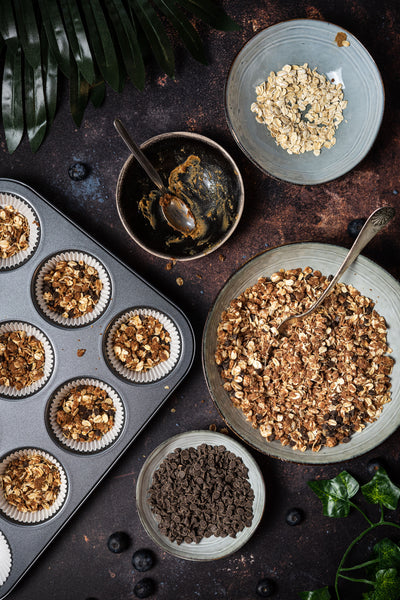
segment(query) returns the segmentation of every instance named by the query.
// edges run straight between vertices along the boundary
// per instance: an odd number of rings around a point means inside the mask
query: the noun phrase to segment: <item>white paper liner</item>
[[[72,251],[68,251],[52,256],[40,269],[39,273],[37,274],[34,287],[36,300],[40,309],[48,318],[62,326],[67,327],[77,327],[85,325],[97,319],[103,312],[106,308],[110,298],[111,288],[111,284],[109,276],[106,270],[100,262],[91,255],[84,253]],[[74,318],[65,318],[60,314],[50,309],[43,297],[44,276],[54,269],[59,261],[74,261],[79,262],[81,260],[88,265],[96,269],[99,277],[103,285],[100,294],[99,300],[90,313]]]
[[[19,252],[8,258],[0,258],[0,270],[11,269],[15,268],[28,259],[36,249],[39,241],[40,230],[38,217],[30,205],[20,198],[10,194],[0,193],[0,207],[11,206],[17,211],[27,218],[29,226],[29,244],[27,249]]]
[[[41,330],[28,323],[24,322],[11,321],[1,324],[0,325],[0,335],[8,332],[21,330],[26,331],[27,335],[32,335],[42,342],[45,355],[45,361],[43,367],[44,374],[41,378],[30,385],[19,390],[12,386],[0,385],[0,396],[3,396],[19,398],[33,394],[45,385],[52,373],[54,362],[54,356],[52,347],[48,339]]]
[[[2,586],[6,581],[10,573],[12,564],[12,556],[10,548],[8,543],[5,537],[0,530],[0,586]]]
[[[54,464],[59,469],[61,482],[60,490],[56,499],[49,509],[43,509],[39,511],[31,512],[25,512],[19,511],[17,507],[8,503],[4,495],[2,488],[0,486],[0,510],[9,518],[15,521],[25,524],[35,524],[48,519],[55,515],[61,507],[66,497],[68,485],[66,475],[64,470],[58,461],[51,455],[46,452],[33,448],[26,448],[14,452],[6,457],[0,464],[0,474],[2,476],[8,464],[13,460],[24,455],[30,456],[39,454]]]
[[[89,453],[99,451],[105,448],[115,441],[121,431],[124,421],[124,408],[121,400],[117,393],[108,385],[100,380],[85,378],[71,381],[60,388],[51,402],[49,413],[49,419],[51,427],[56,437],[60,442],[71,450],[78,452]],[[114,425],[101,439],[83,442],[71,439],[65,437],[56,419],[58,409],[65,397],[70,393],[73,388],[80,386],[86,386],[89,385],[95,386],[104,390],[112,400],[115,408],[114,419]]]
[[[176,364],[180,354],[181,346],[181,340],[177,328],[169,318],[164,314],[158,311],[147,308],[136,308],[125,313],[116,320],[108,332],[105,346],[107,359],[114,369],[123,377],[129,381],[137,383],[150,383],[165,377],[172,369]],[[116,331],[121,324],[137,314],[148,316],[152,316],[161,322],[170,335],[171,339],[170,346],[170,357],[166,360],[147,370],[138,372],[127,368],[124,365],[115,355],[113,348],[113,341]]]

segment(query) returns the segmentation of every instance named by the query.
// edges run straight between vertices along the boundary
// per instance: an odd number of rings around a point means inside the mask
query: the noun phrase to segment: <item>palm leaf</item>
[[[11,46],[7,46],[3,73],[2,88],[2,117],[7,147],[10,154],[14,152],[20,143],[24,132],[24,120],[22,90],[22,64],[21,49],[14,53]]]
[[[38,0],[41,13],[41,16],[47,39],[49,47],[51,48],[53,56],[59,67],[66,77],[69,77],[70,71],[70,50],[69,41],[65,29],[63,20],[57,3],[52,0]]]
[[[105,96],[106,90],[106,86],[104,80],[100,80],[90,87],[89,97],[94,107],[99,108],[103,103]]]
[[[131,6],[147,38],[153,53],[159,65],[170,77],[174,77],[174,55],[171,43],[165,31],[164,27],[158,17],[153,7],[148,0],[130,0]]]
[[[45,95],[47,111],[47,116],[48,124],[51,125],[54,119],[57,105],[58,77],[58,67],[52,51],[43,32],[42,33],[42,61],[45,90]]]
[[[240,26],[233,21],[218,4],[216,4],[214,0],[177,0],[179,4],[192,13],[197,16],[210,26],[216,29],[226,31],[234,31],[240,29]]]
[[[33,3],[29,0],[14,0],[14,6],[15,14],[19,36],[25,58],[33,69],[36,69],[41,63],[41,59],[40,38],[34,10]]]
[[[0,0],[0,33],[7,45],[13,53],[17,52],[20,45],[16,23],[12,5],[11,0]]]
[[[25,58],[24,71],[25,110],[26,126],[29,140],[32,151],[36,152],[40,146],[46,133],[47,121],[46,107],[44,91],[44,85],[41,65],[33,69]]]
[[[82,76],[75,62],[71,60],[70,90],[70,108],[73,119],[78,128],[80,127],[83,117],[83,115],[87,105],[89,97],[89,84]]]
[[[145,82],[145,69],[141,50],[139,44],[134,23],[130,19],[121,0],[105,0],[107,11],[114,28],[116,39],[117,39],[127,74],[138,89],[143,91]]]
[[[111,35],[102,8],[97,0],[87,0],[82,3],[82,7],[85,15],[85,20],[90,37],[91,45],[99,69],[106,82],[115,90],[118,90],[120,85],[120,68]]]
[[[183,14],[181,10],[176,5],[174,1],[168,0],[153,0],[156,6],[165,14],[179,34],[186,47],[195,59],[203,64],[207,64],[207,60],[204,51],[202,42],[200,36],[187,18]]]
[[[83,76],[89,83],[93,83],[95,79],[95,70],[92,55],[78,6],[76,0],[60,0],[60,4],[68,38],[71,50],[79,70]],[[88,0],[83,0],[84,7]]]

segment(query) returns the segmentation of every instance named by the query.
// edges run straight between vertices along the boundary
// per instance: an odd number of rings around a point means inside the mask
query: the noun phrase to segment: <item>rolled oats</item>
[[[60,260],[52,270],[44,275],[43,280],[43,298],[49,309],[61,315],[65,318],[77,318],[92,312],[96,304],[98,303],[103,285],[98,273],[97,269],[81,260],[77,261],[73,260]]]
[[[263,278],[232,301],[223,313],[218,327],[215,360],[220,370],[225,389],[233,402],[267,441],[277,440],[300,451],[311,449],[316,452],[323,446],[331,447],[349,441],[350,436],[378,418],[384,404],[390,401],[390,374],[394,360],[387,355],[392,351],[387,347],[385,319],[376,312],[373,300],[361,295],[353,286],[338,283],[319,309],[310,315],[288,326],[287,336],[276,338],[277,328],[285,317],[306,311],[328,285],[330,279],[308,267],[303,269],[281,270],[267,278]]]
[[[0,477],[0,481],[6,501],[17,508],[20,512],[33,512],[50,508],[57,498],[61,485],[61,477],[59,469],[56,465],[39,454],[30,455],[26,454],[12,460],[7,465],[4,472]]]
[[[63,400],[56,414],[56,420],[64,436],[68,439],[72,439],[81,442],[86,442],[101,439],[114,425],[115,406],[105,390],[97,386],[89,385],[81,385],[73,388]]]
[[[4,259],[9,258],[18,253],[27,249],[29,245],[29,226],[27,218],[18,211],[11,205],[0,206],[0,258]]]
[[[256,87],[256,101],[251,104],[251,111],[255,113],[257,122],[265,124],[278,145],[284,149],[290,154],[298,154],[311,151],[318,157],[322,148],[331,148],[336,142],[335,133],[338,126],[343,120],[343,110],[347,107],[347,102],[344,98],[341,84],[329,81],[325,76],[317,72],[316,68],[311,71],[306,62],[303,66],[285,64],[277,73],[271,72],[267,80]]]
[[[45,354],[42,342],[32,335],[28,335],[26,331],[21,330],[2,333],[0,336],[0,385],[8,387],[14,387],[19,390],[29,386],[43,377],[44,373]]]
[[[142,315],[136,314],[127,321],[121,324],[115,332],[113,340],[113,350],[116,357],[123,363],[125,367],[134,371],[145,371],[154,367],[160,363],[166,361],[170,356],[170,347],[171,337],[169,333],[158,319],[150,315]]]

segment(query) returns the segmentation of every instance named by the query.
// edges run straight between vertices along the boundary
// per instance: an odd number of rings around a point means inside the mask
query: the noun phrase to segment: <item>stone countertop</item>
[[[269,247],[292,242],[313,240],[349,247],[353,240],[347,229],[350,221],[365,217],[380,205],[391,205],[397,208],[396,220],[362,252],[400,279],[400,243],[399,228],[400,118],[398,60],[400,53],[400,6],[396,0],[281,1],[227,0],[223,3],[228,13],[242,26],[240,32],[222,33],[199,24],[210,65],[198,65],[177,42],[176,47],[176,79],[170,79],[151,65],[144,92],[138,92],[129,82],[120,96],[108,88],[106,100],[101,110],[88,106],[81,129],[76,129],[69,113],[67,84],[62,84],[60,105],[52,128],[40,150],[33,156],[26,139],[12,156],[8,155],[2,133],[0,139],[0,176],[17,179],[31,186],[183,309],[192,323],[199,348],[205,319],[216,295],[229,276],[249,258]],[[342,464],[311,466],[282,462],[252,450],[264,476],[267,494],[266,508],[261,524],[250,541],[237,553],[215,562],[190,563],[160,552],[142,528],[135,507],[135,482],[145,458],[160,442],[181,431],[225,427],[206,387],[198,349],[191,372],[101,484],[8,597],[14,600],[89,600],[123,600],[134,598],[133,585],[143,576],[132,569],[131,554],[139,548],[153,548],[158,563],[146,574],[158,583],[157,600],[221,599],[238,600],[257,599],[255,589],[259,579],[266,576],[276,582],[275,600],[295,599],[302,590],[311,590],[333,583],[336,568],[348,543],[364,526],[358,513],[345,520],[324,518],[320,502],[307,486],[309,479],[333,477],[345,468],[362,482],[369,480],[366,465],[371,458],[384,457],[392,480],[400,484],[399,431],[370,453]],[[340,179],[317,186],[297,186],[265,176],[243,155],[230,134],[224,115],[224,87],[228,68],[243,44],[262,28],[292,18],[314,18],[329,21],[351,31],[369,50],[382,74],[386,95],[386,107],[382,127],[371,151],[359,165]],[[198,260],[178,264],[168,271],[166,261],[148,254],[132,242],[120,223],[115,204],[115,188],[119,172],[128,154],[113,127],[113,117],[120,116],[140,144],[151,136],[168,131],[193,131],[211,137],[229,151],[241,170],[245,187],[245,212],[234,234],[222,248]],[[110,553],[106,545],[108,535],[117,530],[127,531],[133,540],[130,549],[119,555]],[[78,160],[90,166],[89,178],[74,183],[68,176],[68,167]],[[287,526],[284,515],[294,506],[304,510],[305,520],[296,527]]]

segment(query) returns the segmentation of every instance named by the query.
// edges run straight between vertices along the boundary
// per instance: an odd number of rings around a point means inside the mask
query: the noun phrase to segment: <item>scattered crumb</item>
[[[171,413],[175,413],[176,411],[175,407],[174,409],[173,407],[171,410]]]
[[[181,277],[177,277],[179,278],[176,278],[176,282],[178,286],[182,286],[184,282],[184,281]]]
[[[198,273],[197,272],[196,276],[198,279],[202,279],[202,275]]]
[[[85,352],[86,354],[86,349],[78,349],[77,352],[77,356],[80,357],[84,356]]]
[[[209,429],[210,431],[214,432],[218,429],[217,428],[216,424],[212,423],[214,424],[210,424]]]
[[[338,47],[342,47],[342,46],[346,47],[350,46],[350,42],[347,39],[347,34],[343,32],[338,32],[335,38],[335,42],[336,42]]]
[[[225,260],[225,256],[221,254],[219,256],[219,260],[220,262],[224,262]]]
[[[224,427],[225,428],[221,428],[220,431],[220,433],[227,434],[229,433],[228,429]]]

